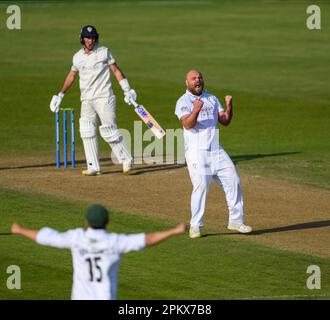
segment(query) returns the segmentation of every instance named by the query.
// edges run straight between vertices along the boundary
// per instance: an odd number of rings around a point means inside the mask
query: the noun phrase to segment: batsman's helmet
[[[91,25],[86,25],[81,29],[80,36],[80,43],[83,44],[84,44],[84,40],[82,40],[86,37],[90,37],[95,38],[95,41],[98,42],[99,36],[95,27]]]

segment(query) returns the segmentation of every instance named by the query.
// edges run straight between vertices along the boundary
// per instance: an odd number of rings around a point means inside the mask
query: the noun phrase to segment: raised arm
[[[226,105],[226,110],[223,112],[219,112],[219,117],[218,119],[221,124],[225,126],[229,125],[229,124],[231,121],[233,115],[233,111],[232,96],[227,96],[225,97]]]
[[[181,120],[182,124],[183,125],[185,129],[189,129],[193,128],[196,124],[199,113],[203,106],[203,104],[202,100],[198,99],[197,99],[193,102],[194,108],[191,114],[189,115],[182,116],[180,120]]]
[[[19,234],[24,236],[34,241],[35,241],[39,230],[34,230],[25,228],[22,226],[16,223],[14,223],[11,227],[11,232],[14,234]]]
[[[186,230],[186,224],[183,223],[174,228],[163,231],[151,233],[147,233],[146,236],[146,246],[149,247],[157,244],[173,236],[184,233]]]

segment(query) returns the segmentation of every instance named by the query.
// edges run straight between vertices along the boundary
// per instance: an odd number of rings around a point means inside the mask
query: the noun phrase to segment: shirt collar
[[[95,236],[100,235],[107,234],[107,231],[104,229],[94,229],[90,227],[88,227],[86,231],[86,234],[89,236]]]
[[[82,49],[83,54],[88,55],[89,55],[96,51],[99,47],[99,45],[97,44],[95,44],[92,50],[93,51],[91,51],[88,53],[85,52],[84,47]]]
[[[199,95],[195,95],[192,93],[187,89],[186,90],[186,94],[190,97],[194,99],[199,99],[204,96],[205,91],[203,91],[201,95],[197,96]]]

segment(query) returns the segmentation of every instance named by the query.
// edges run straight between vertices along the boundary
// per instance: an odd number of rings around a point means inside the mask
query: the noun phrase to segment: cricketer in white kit
[[[226,112],[222,107],[217,97],[204,91],[204,83],[202,75],[198,70],[190,70],[186,76],[186,85],[187,89],[184,95],[179,98],[176,104],[175,113],[182,123],[184,128],[185,156],[188,169],[193,188],[191,199],[191,206],[190,237],[195,238],[201,237],[200,227],[204,227],[203,220],[205,209],[205,203],[210,184],[213,179],[223,188],[228,206],[229,216],[228,229],[237,231],[243,233],[248,233],[252,231],[251,227],[244,224],[243,199],[240,179],[232,161],[226,152],[219,143],[219,136],[218,121],[223,125],[228,125],[232,117],[232,96],[226,96]]]
[[[98,45],[99,35],[94,26],[88,25],[82,28],[80,35],[80,41],[83,46],[73,57],[73,63],[71,68],[58,95],[54,95],[51,101],[50,106],[51,111],[56,112],[58,111],[64,95],[74,82],[77,74],[79,74],[79,82],[81,94],[81,112],[79,121],[80,129],[80,134],[83,142],[87,165],[87,169],[82,172],[84,175],[93,176],[101,174],[97,133],[99,118],[102,124],[99,127],[100,134],[104,140],[108,143],[119,162],[123,164],[123,172],[129,172],[132,166],[133,159],[129,150],[124,142],[123,137],[117,127],[116,118],[116,97],[112,89],[112,84],[110,78],[110,68],[118,81],[124,93],[124,100],[127,104],[131,104],[130,99],[136,100],[137,96],[135,90],[131,89],[128,81],[118,66],[110,50],[103,46]]]
[[[14,223],[11,228],[12,233],[16,234],[20,234],[29,238],[42,245],[71,250],[73,265],[73,282],[71,299],[76,300],[114,300],[117,296],[119,263],[122,255],[129,252],[141,250],[146,247],[154,245],[172,236],[185,232],[186,228],[186,224],[181,224],[175,228],[159,232],[134,234],[129,235],[125,234],[108,233],[105,229],[109,219],[109,215],[107,209],[100,205],[92,205],[86,213],[87,229],[77,228],[62,233],[54,229],[46,227],[37,230],[27,229],[18,224]]]

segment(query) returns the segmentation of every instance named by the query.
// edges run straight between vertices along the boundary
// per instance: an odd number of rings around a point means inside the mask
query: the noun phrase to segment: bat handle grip
[[[134,105],[132,106],[137,107],[138,105],[138,104],[135,100],[131,99],[130,102]]]

